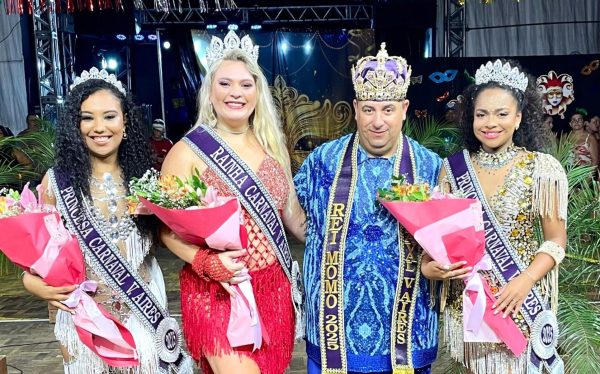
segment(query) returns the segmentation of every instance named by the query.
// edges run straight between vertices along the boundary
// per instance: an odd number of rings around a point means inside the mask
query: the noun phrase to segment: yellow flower
[[[517,237],[519,234],[519,230],[517,229],[513,229],[511,232],[511,236],[513,237]]]
[[[178,187],[177,180],[176,182],[176,177],[172,175],[168,175],[170,176],[161,176],[158,183],[160,187],[162,190],[167,192],[172,190],[176,190]]]
[[[0,196],[0,215],[4,213],[6,210],[7,206],[6,202],[6,198],[2,196]]]
[[[526,219],[526,216],[524,214],[520,213],[517,217],[518,222],[519,221],[522,221]]]
[[[525,176],[524,182],[528,185],[529,185],[533,182],[533,178],[529,176],[527,176],[526,178]]]

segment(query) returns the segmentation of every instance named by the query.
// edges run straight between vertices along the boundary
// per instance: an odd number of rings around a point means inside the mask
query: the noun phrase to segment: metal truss
[[[72,21],[70,23],[71,27],[68,27],[70,16],[66,15],[57,16],[55,0],[47,0],[42,8],[40,0],[33,0],[33,30],[36,55],[38,84],[39,88],[41,115],[51,121],[56,119],[73,75],[73,62],[74,58]]]
[[[466,33],[466,17],[464,1],[458,0],[444,0],[444,57],[464,57],[464,53]]]
[[[220,10],[208,12],[202,8],[190,8],[172,9],[165,11],[149,8],[139,10],[141,18],[140,23],[144,25],[190,24],[197,26],[203,26],[209,23],[253,23],[265,25],[294,25],[298,26],[304,22],[317,23],[344,22],[366,22],[371,23],[373,18],[373,7],[369,5],[332,5],[328,6],[293,6],[271,7],[242,7],[230,10]]]

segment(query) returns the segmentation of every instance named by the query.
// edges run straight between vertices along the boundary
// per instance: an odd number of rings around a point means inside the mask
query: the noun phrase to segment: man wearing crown
[[[428,373],[437,353],[437,317],[429,282],[420,274],[421,250],[399,227],[398,223],[376,200],[376,189],[389,186],[392,175],[405,175],[410,182],[428,182],[431,186],[436,184],[441,161],[437,155],[403,134],[402,129],[409,104],[406,94],[410,81],[411,68],[402,57],[388,56],[383,42],[378,55],[363,57],[351,71],[356,97],[354,104],[357,131],[322,145],[307,157],[295,178],[298,197],[307,215],[306,246],[304,262],[304,281],[306,293],[308,373],[389,373]]]

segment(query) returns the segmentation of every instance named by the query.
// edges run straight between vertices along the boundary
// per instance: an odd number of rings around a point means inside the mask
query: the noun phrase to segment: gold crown
[[[397,56],[389,56],[385,48],[387,43],[381,43],[381,47],[376,57],[368,56],[361,58],[352,69],[352,76],[357,101],[400,101],[405,99],[410,82],[411,68],[403,57]]]
[[[229,52],[233,50],[239,50],[245,53],[255,62],[258,60],[258,52],[259,46],[253,44],[249,36],[247,35],[240,39],[233,30],[230,30],[223,40],[215,36],[212,37],[210,45],[207,50],[206,59],[207,57],[207,63],[209,67],[217,61],[225,56]]]

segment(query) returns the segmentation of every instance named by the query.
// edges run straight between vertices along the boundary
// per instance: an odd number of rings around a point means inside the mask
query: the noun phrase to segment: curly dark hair
[[[126,124],[127,139],[123,139],[118,150],[118,162],[122,170],[124,180],[127,186],[132,178],[139,178],[152,166],[149,142],[142,127],[138,110],[134,105],[132,97],[121,92],[112,84],[100,79],[90,79],[75,86],[68,95],[57,126],[55,146],[56,154],[54,168],[62,173],[70,176],[71,182],[75,190],[81,193],[80,198],[91,198],[89,180],[92,174],[90,154],[80,130],[82,103],[93,94],[101,90],[106,90],[112,93],[120,102]],[[153,222],[145,218],[136,219],[136,224],[143,234],[150,234]]]
[[[458,126],[461,132],[464,147],[471,152],[477,151],[481,145],[480,141],[476,137],[473,130],[474,114],[474,104],[479,94],[486,89],[499,88],[506,90],[517,100],[518,108],[522,115],[521,122],[518,130],[513,134],[513,141],[515,145],[524,147],[531,151],[539,151],[545,148],[548,138],[543,126],[543,120],[542,99],[540,94],[537,90],[534,78],[530,75],[526,73],[528,79],[528,83],[525,93],[519,90],[503,84],[493,81],[478,85],[473,84],[466,88],[462,94],[464,98],[460,103],[459,108],[459,122]],[[510,60],[501,60],[503,64],[507,62],[513,67],[517,67],[519,71],[524,72],[521,66],[516,61]]]

